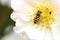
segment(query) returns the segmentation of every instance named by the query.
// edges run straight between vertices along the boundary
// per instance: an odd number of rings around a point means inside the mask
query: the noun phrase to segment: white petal
[[[52,31],[54,39],[55,40],[60,40],[60,24],[58,22],[52,26]]]
[[[10,17],[11,17],[12,20],[16,21],[17,19],[17,15],[14,15],[14,12],[13,12]]]
[[[17,20],[14,28],[13,29],[16,33],[20,33],[26,30],[26,28],[30,26],[31,28],[30,23],[21,21],[22,20]]]
[[[21,7],[25,7],[23,5],[26,3],[22,0],[11,0],[11,7],[15,10],[17,10],[21,8]]]
[[[27,3],[23,0],[11,0],[11,7],[12,7],[14,11],[11,15],[11,17],[14,21],[18,18],[19,19],[20,18],[26,21],[30,21],[30,18],[28,17],[32,17],[30,16],[34,14],[33,13],[34,8],[31,6],[27,4],[29,3]],[[15,19],[15,17],[16,17],[16,18]]]
[[[18,19],[28,22],[29,21],[31,21],[31,15],[33,15],[33,13],[29,14],[31,13],[27,13],[23,11],[19,12],[14,12],[11,14],[11,18],[15,21]]]
[[[42,32],[39,32],[29,27],[25,29],[25,31],[30,39],[41,40],[45,37],[44,36],[45,33],[41,31]]]
[[[60,9],[60,0],[52,0],[52,3],[53,7]]]
[[[31,11],[30,5],[29,4],[24,1],[26,0],[11,0],[11,6],[13,10],[18,11],[22,10],[26,11],[24,10],[29,11],[30,10]]]
[[[42,30],[39,31],[35,29],[29,27],[29,28],[26,29],[26,32],[29,38],[37,40],[53,40],[52,33],[49,31],[45,29],[41,31]]]
[[[54,38],[52,32],[50,30],[46,30],[46,31],[45,35],[44,40],[54,40]]]
[[[15,27],[13,28],[14,32],[18,33],[22,33],[24,30],[23,28],[19,27]]]
[[[26,0],[26,2],[32,5],[37,5],[35,4],[40,5],[42,2],[42,0]]]
[[[14,27],[14,31],[17,33],[26,32],[29,38],[31,39],[40,40],[41,39],[42,40],[43,39],[45,34],[45,30],[41,31],[40,29],[40,31],[33,28],[33,26],[28,23],[27,23],[25,24],[24,24],[20,26],[20,25],[16,27]]]

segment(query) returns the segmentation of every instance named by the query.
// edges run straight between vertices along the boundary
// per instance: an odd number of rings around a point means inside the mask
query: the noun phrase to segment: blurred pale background
[[[10,0],[0,0],[0,38],[4,36],[5,34],[9,32],[10,29],[11,31],[11,27],[15,26],[14,25],[14,21],[12,21],[12,18],[11,20],[10,15],[12,12],[13,11],[10,6]],[[6,28],[9,28],[7,32],[5,32]]]

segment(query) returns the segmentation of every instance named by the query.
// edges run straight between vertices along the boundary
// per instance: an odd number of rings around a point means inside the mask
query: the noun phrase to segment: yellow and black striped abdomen
[[[36,14],[35,18],[34,19],[34,24],[37,24],[39,21],[40,16],[41,12],[42,11],[38,11]]]

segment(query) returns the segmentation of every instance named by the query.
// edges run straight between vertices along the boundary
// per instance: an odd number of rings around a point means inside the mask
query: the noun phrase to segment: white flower
[[[59,26],[60,22],[59,18],[60,16],[60,10],[59,12],[60,8],[60,4],[59,6],[60,3],[59,0],[11,0],[11,6],[13,10],[13,14],[12,12],[11,17],[16,23],[15,27],[13,28],[15,32],[19,33],[26,32],[26,33],[30,39],[39,40],[60,40],[60,37],[59,39],[60,35],[60,27],[59,29],[60,24]]]

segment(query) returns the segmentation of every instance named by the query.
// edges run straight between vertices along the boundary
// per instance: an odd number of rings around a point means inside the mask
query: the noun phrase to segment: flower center
[[[36,24],[41,26],[43,28],[44,27],[48,29],[51,29],[51,25],[54,21],[54,14],[52,8],[49,7],[39,6],[37,10],[39,10],[35,13],[35,17],[33,19],[33,24],[36,25]]]

